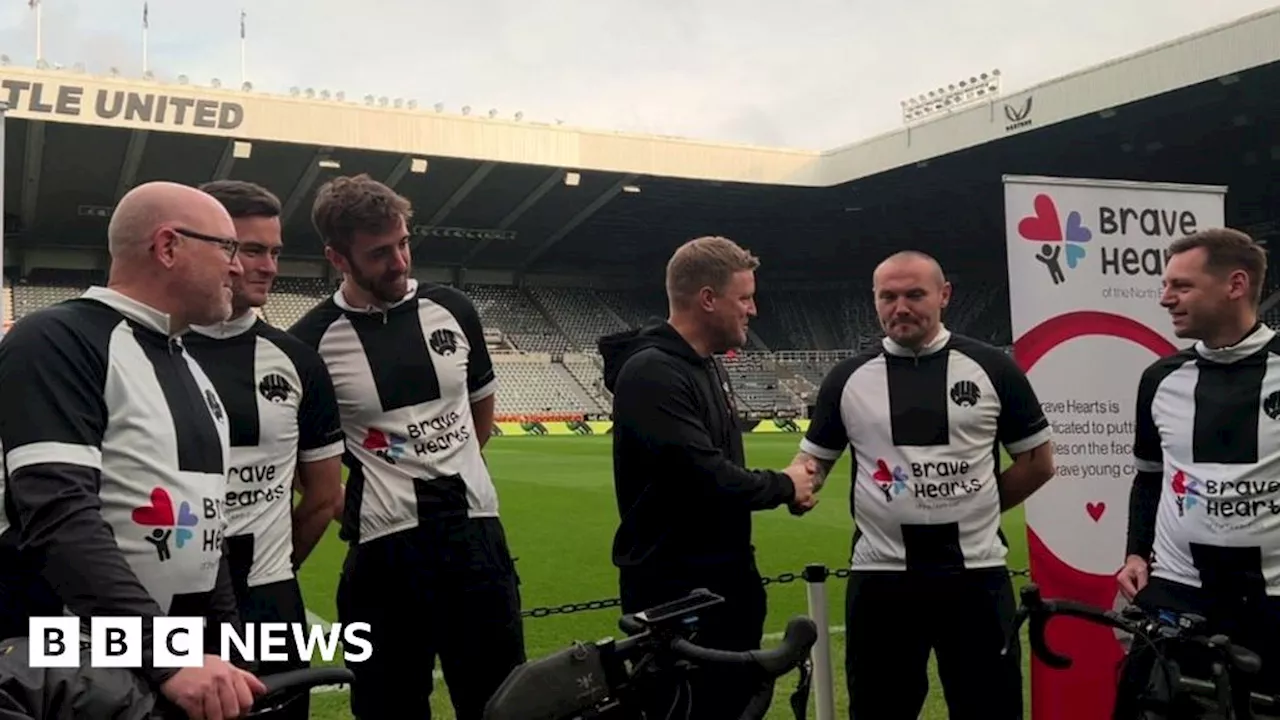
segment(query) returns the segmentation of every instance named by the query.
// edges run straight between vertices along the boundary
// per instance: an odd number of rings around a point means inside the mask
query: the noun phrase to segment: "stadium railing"
[[[809,659],[811,670],[811,687],[815,701],[815,716],[817,720],[834,720],[834,678],[831,655],[831,630],[826,584],[828,579],[847,579],[852,572],[845,568],[832,569],[823,564],[810,564],[799,572],[788,572],[762,578],[762,584],[766,587],[804,582],[806,586],[808,616],[817,625],[818,637]],[[571,603],[555,606],[543,606],[522,610],[522,618],[537,618],[622,607],[620,597]],[[1015,578],[1030,578],[1029,571],[1024,569],[1009,569],[1009,574]]]

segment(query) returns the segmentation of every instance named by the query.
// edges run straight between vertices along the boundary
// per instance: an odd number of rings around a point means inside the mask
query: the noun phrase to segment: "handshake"
[[[802,515],[812,509],[818,502],[817,492],[820,488],[822,479],[818,463],[811,458],[802,460],[798,459],[782,471],[786,475],[791,479],[795,490],[795,496],[789,508],[793,515]]]

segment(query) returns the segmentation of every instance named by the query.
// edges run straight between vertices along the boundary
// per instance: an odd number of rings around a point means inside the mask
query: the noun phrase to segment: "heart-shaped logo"
[[[1035,197],[1034,204],[1035,215],[1025,217],[1018,223],[1018,230],[1022,237],[1028,240],[1042,242],[1059,242],[1063,239],[1061,225],[1057,209],[1053,201],[1048,195],[1040,194]]]
[[[1086,504],[1086,510],[1090,517],[1096,522],[1100,520],[1106,509],[1106,505],[1105,502],[1090,502]]]
[[[874,481],[881,485],[888,485],[892,483],[894,479],[892,474],[884,460],[877,460],[877,468],[873,474]]]
[[[1090,241],[1092,237],[1091,230],[1083,225],[1081,214],[1077,211],[1071,211],[1068,216],[1066,227],[1066,241],[1072,243],[1082,243]]]
[[[163,488],[154,488],[150,496],[151,504],[135,508],[132,513],[132,518],[135,523],[145,526],[159,526],[168,527],[174,525],[174,513],[172,503],[169,495]]]
[[[197,525],[199,521],[198,517],[193,513],[189,502],[183,501],[180,506],[178,516],[177,525],[184,527],[192,527]]]
[[[176,547],[180,549],[183,548],[187,541],[193,537],[192,531],[185,528],[179,528],[176,532]]]
[[[1065,253],[1067,264],[1070,269],[1074,269],[1085,256],[1086,252],[1085,248],[1079,245],[1069,243],[1065,247]]]

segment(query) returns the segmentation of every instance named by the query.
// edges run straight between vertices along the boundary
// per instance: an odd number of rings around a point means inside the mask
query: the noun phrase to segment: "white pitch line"
[[[310,694],[326,694],[336,692],[344,692],[348,690],[348,685],[327,685],[314,687]],[[781,640],[784,636],[784,632],[773,632],[762,636],[762,642]],[[828,631],[831,636],[845,633],[845,626],[831,626]],[[327,625],[326,621],[308,611],[308,620],[313,623]],[[432,675],[435,682],[443,681],[443,674],[441,670],[435,670]]]

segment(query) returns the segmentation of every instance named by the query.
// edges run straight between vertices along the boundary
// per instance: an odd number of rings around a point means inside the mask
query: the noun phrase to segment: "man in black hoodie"
[[[751,512],[787,505],[800,513],[813,507],[816,465],[797,464],[780,471],[746,470],[743,443],[726,371],[714,355],[746,344],[748,319],[756,314],[754,272],[760,261],[726,238],[706,237],[687,242],[670,258],[666,276],[670,319],[600,339],[606,387],[613,393],[613,458],[615,485],[621,521],[613,546],[613,562],[619,569],[623,612],[635,612],[679,598],[702,586],[727,600],[700,618],[697,643],[725,650],[759,649],[767,603],[751,545]],[[692,718],[737,718],[754,697],[767,698],[772,686],[753,687],[731,672],[702,671],[690,684]],[[663,717],[672,706],[672,694],[652,693],[654,707]]]

